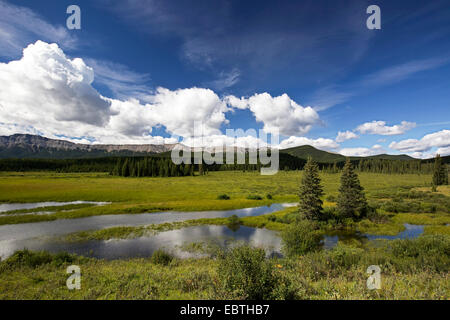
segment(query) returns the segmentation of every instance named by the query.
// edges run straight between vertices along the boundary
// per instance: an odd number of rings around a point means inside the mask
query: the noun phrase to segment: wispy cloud
[[[56,42],[61,46],[66,49],[75,47],[77,43],[77,38],[68,32],[67,28],[63,26],[55,26],[47,22],[40,16],[30,9],[8,3],[5,1],[0,0],[0,56],[9,58],[21,56],[22,50],[27,45],[38,40],[43,40],[49,42]]]
[[[319,111],[344,103],[353,97],[367,92],[405,80],[420,72],[434,69],[444,65],[450,62],[450,58],[446,57],[436,57],[427,59],[415,60],[400,64],[391,66],[365,76],[357,80],[345,85],[337,86],[338,85],[324,87],[317,90],[313,95],[309,104]]]
[[[125,21],[136,26],[143,32],[164,36],[177,37],[181,42],[180,53],[184,60],[196,67],[215,73],[219,70],[231,70],[236,67],[243,73],[250,69],[251,81],[262,81],[277,73],[288,71],[299,74],[309,74],[298,81],[315,81],[341,73],[343,69],[359,60],[368,49],[368,42],[374,35],[363,28],[360,22],[365,20],[365,1],[351,2],[344,7],[334,2],[322,7],[313,7],[323,19],[315,19],[311,13],[313,8],[310,2],[296,2],[285,5],[269,2],[258,4],[258,8],[245,13],[240,12],[240,1],[216,1],[176,2],[161,0],[124,0],[119,2],[108,0],[102,1]]]
[[[426,59],[410,61],[410,62],[389,67],[382,70],[369,75],[361,80],[361,86],[366,88],[383,86],[392,84],[403,80],[419,72],[430,70],[438,67],[448,63],[450,59],[447,57],[438,57],[436,58]]]
[[[136,98],[145,101],[152,91],[148,85],[150,79],[150,75],[146,73],[139,73],[132,70],[128,67],[122,64],[108,61],[104,61],[90,58],[85,58],[86,64],[94,69],[95,82],[104,85],[110,89],[114,98],[122,99],[125,100],[129,98]]]
[[[241,74],[239,70],[237,68],[233,68],[230,72],[221,72],[219,75],[218,79],[214,80],[210,82],[206,83],[207,86],[220,91],[231,87],[237,83]]]

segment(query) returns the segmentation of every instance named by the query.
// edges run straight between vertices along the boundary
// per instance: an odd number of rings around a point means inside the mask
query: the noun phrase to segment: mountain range
[[[117,145],[96,144],[92,145],[88,144],[80,144],[62,140],[51,139],[37,135],[21,134],[16,134],[9,136],[0,136],[0,159],[11,158],[31,158],[54,159],[66,159],[89,158],[116,156],[141,156],[168,152],[177,147],[188,148],[180,144],[171,144],[159,145],[147,144],[137,145],[133,144]],[[304,145],[296,147],[280,150],[281,153],[285,153],[298,158],[307,159],[310,155],[316,162],[329,163],[345,161],[346,157],[341,154],[320,150],[308,145]],[[409,160],[415,159],[407,155],[395,155],[381,154],[376,156],[364,157],[351,157],[351,159],[361,159],[365,158],[372,159]],[[245,149],[238,148],[239,152]]]

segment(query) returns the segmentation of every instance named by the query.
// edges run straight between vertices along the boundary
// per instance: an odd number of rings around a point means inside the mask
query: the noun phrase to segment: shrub
[[[217,199],[220,200],[229,200],[230,198],[231,197],[226,194],[222,194],[218,196]]]
[[[286,228],[282,233],[281,238],[282,236],[283,250],[284,254],[289,257],[295,256],[302,255],[308,252],[316,250],[320,247],[321,236],[318,232],[318,227],[317,223],[305,220],[300,220],[293,223]]]
[[[450,259],[448,258],[450,255],[450,238],[443,236],[431,235],[429,236],[422,236],[416,239],[402,239],[394,240],[389,243],[389,248],[392,254],[395,258],[394,263],[399,268],[406,271],[413,270],[416,268],[429,268],[438,272],[447,272],[450,268]]]
[[[33,268],[43,264],[47,264],[52,261],[52,257],[49,253],[44,251],[38,252],[33,252],[27,249],[17,251],[11,256],[7,259],[1,263],[2,267],[1,270],[7,269],[11,269],[19,267],[31,267]]]
[[[270,200],[274,198],[273,197],[271,194],[268,194],[267,193],[266,198]]]
[[[354,265],[356,265],[360,262],[361,258],[364,253],[364,250],[359,248],[354,248],[342,245],[338,245],[338,246],[328,252],[327,252],[329,263],[332,267],[337,267],[347,269]]]
[[[337,207],[325,207],[322,212],[320,219],[322,221],[334,220],[338,219],[338,214],[336,208]]]
[[[57,266],[60,266],[64,264],[71,263],[79,259],[79,258],[74,255],[69,254],[65,252],[58,253],[53,255],[45,251],[34,252],[27,249],[23,249],[15,252],[14,254],[4,261],[0,262],[0,271],[8,269],[14,269],[20,267],[29,267],[34,268],[38,266],[51,263]]]
[[[60,252],[62,253],[57,253],[57,254],[53,256],[53,261],[51,262],[57,266],[60,266],[66,264],[71,264],[78,259],[77,258],[77,257],[66,252]]]
[[[330,202],[336,202],[337,200],[337,198],[336,197],[332,195],[328,195],[326,198],[327,201]]]
[[[164,251],[165,250],[158,249],[153,253],[151,257],[151,261],[152,263],[166,266],[173,261],[173,256],[170,254]]]
[[[239,229],[241,222],[240,218],[236,215],[231,215],[233,216],[228,217],[227,221],[228,219],[227,225],[231,230],[235,231]]]
[[[219,281],[219,298],[256,300],[281,299],[292,298],[293,294],[290,288],[289,281],[281,276],[275,269],[272,262],[265,258],[265,251],[260,248],[252,248],[248,246],[240,246],[232,249],[227,252],[221,254],[218,271]]]
[[[249,195],[248,194],[247,199],[252,200],[262,200],[262,197],[258,195]]]

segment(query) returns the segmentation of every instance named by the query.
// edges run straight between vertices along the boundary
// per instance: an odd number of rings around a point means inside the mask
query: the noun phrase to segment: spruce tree
[[[121,174],[122,176],[127,177],[130,175],[130,171],[129,166],[128,159],[126,159],[122,167]]]
[[[301,181],[299,196],[299,214],[304,215],[307,219],[314,220],[320,220],[323,208],[322,207],[323,202],[320,198],[323,194],[323,190],[320,182],[319,172],[317,164],[309,157],[305,166],[303,174]]]
[[[366,214],[367,210],[367,202],[363,190],[363,188],[360,184],[360,182],[348,157],[344,166],[341,178],[341,185],[339,189],[339,193],[337,201],[337,209],[339,213],[343,218],[347,218],[358,219],[362,217]]]
[[[442,185],[448,185],[448,172],[447,165],[445,164],[441,164],[441,168],[440,173],[441,181]]]
[[[442,164],[442,159],[439,154],[437,154],[435,160],[433,173],[432,184],[435,186],[444,185],[448,184],[448,173],[447,168],[445,164]]]

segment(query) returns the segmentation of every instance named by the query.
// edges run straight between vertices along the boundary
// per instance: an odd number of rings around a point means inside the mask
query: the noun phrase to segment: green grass
[[[321,224],[322,232],[344,229],[366,233],[393,235],[404,230],[403,223],[425,224],[425,235],[443,235],[444,245],[424,236],[410,242],[381,242],[383,245],[356,244],[351,247],[341,245],[330,251],[320,250],[292,259],[273,260],[274,270],[283,279],[282,284],[299,299],[450,299],[450,292],[448,239],[450,235],[450,215],[446,210],[450,200],[450,187],[441,185],[436,193],[429,192],[430,175],[391,175],[359,173],[360,179],[370,204],[378,208],[378,214],[353,224],[339,225],[332,222]],[[101,206],[59,208],[51,215],[33,215],[34,210],[21,210],[24,215],[0,217],[0,224],[18,223],[111,214],[133,214],[161,211],[225,210],[286,202],[296,202],[301,172],[283,171],[274,176],[264,176],[249,172],[211,172],[205,176],[174,178],[129,178],[113,177],[106,174],[6,173],[0,173],[0,203],[59,201],[74,201],[79,200],[113,202],[109,205]],[[57,257],[46,253],[25,254],[0,262],[0,299],[215,299],[223,297],[219,295],[219,261],[211,258],[191,259],[164,259],[164,264],[150,258],[107,261],[61,254]],[[220,225],[236,224],[279,231],[284,231],[298,211],[295,206],[257,217],[203,219],[136,227],[120,227],[81,232],[63,236],[64,240],[76,241],[132,238],[190,226],[211,224]],[[326,209],[333,207],[338,191],[340,174],[321,174]],[[373,263],[382,266],[382,290],[370,291],[366,288],[366,268]],[[71,264],[80,265],[82,272],[82,290],[69,291],[65,285],[67,278],[66,267]],[[218,248],[204,248],[204,244],[193,243],[184,245],[190,250],[210,253]],[[262,200],[247,199],[248,195],[261,195]],[[224,194],[231,197],[225,201],[217,198]],[[407,212],[404,208],[413,208],[418,212]]]
[[[448,225],[430,225],[425,227],[424,232],[425,235],[445,235],[450,236],[450,226]]]
[[[78,209],[91,207],[95,206],[95,204],[89,203],[82,203],[80,204],[72,204],[60,206],[47,206],[29,209],[21,209],[4,212],[1,212],[0,214],[9,214],[13,215],[20,214],[25,214],[41,212],[53,212],[68,211]]]
[[[61,254],[57,256],[41,253],[29,254],[22,252],[0,264],[0,299],[218,299],[223,298],[219,270],[221,260],[205,258],[195,259],[164,259],[164,264],[151,258],[107,261]],[[425,237],[414,240],[398,240],[390,246],[373,248],[366,250],[342,246],[329,251],[318,251],[291,259],[274,259],[269,261],[274,273],[284,281],[277,283],[276,292],[288,291],[297,299],[439,299],[448,300],[450,296],[449,259],[448,260],[449,238],[429,238]],[[382,289],[369,291],[366,286],[367,274],[367,267],[373,264],[379,265],[381,269]],[[68,290],[66,286],[68,275],[65,268],[72,263],[81,267],[81,290]],[[430,245],[435,246],[436,250],[430,250]]]
[[[34,173],[0,173],[0,203],[9,203],[55,201],[74,201],[79,200],[90,201],[113,202],[109,205],[85,208],[43,216],[29,215],[9,217],[0,217],[0,225],[44,221],[66,218],[76,218],[97,215],[152,212],[173,210],[186,211],[225,210],[266,205],[273,203],[292,202],[298,201],[297,193],[302,172],[293,171],[281,172],[272,176],[264,176],[254,172],[228,172],[211,172],[204,176],[164,178],[132,178],[114,177],[107,174],[89,173],[82,174]],[[397,191],[427,186],[431,178],[427,175],[385,175],[366,173],[360,173],[360,178],[369,198],[385,193],[389,195]],[[336,196],[338,191],[340,174],[325,174],[321,174],[325,194]],[[270,193],[273,199],[252,200],[246,198],[250,194],[264,195]],[[225,201],[216,199],[220,194],[227,194],[232,199]]]

